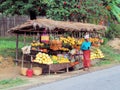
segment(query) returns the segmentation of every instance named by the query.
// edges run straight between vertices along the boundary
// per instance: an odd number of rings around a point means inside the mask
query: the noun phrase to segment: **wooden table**
[[[27,54],[23,56],[24,58],[22,60],[22,67],[25,65],[23,64],[26,60],[27,61],[30,63],[30,66],[28,67],[32,68],[33,66],[33,64],[38,64],[36,65],[42,68],[43,68],[44,72],[46,72],[50,74],[51,72],[55,72],[55,73],[63,69],[66,69],[66,72],[69,72],[69,67],[71,67],[70,63],[65,63],[51,64],[42,64],[34,62],[31,62],[31,60],[36,56],[32,55],[27,55]]]
[[[49,67],[49,75],[51,72],[52,71],[56,73],[58,71],[59,71],[63,69],[66,69],[66,72],[69,72],[70,63],[61,63],[57,64],[52,64],[48,65]]]

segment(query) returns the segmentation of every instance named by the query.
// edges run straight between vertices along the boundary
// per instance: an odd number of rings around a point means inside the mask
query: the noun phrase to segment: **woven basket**
[[[43,74],[42,73],[42,68],[40,67],[33,67],[33,74],[38,76],[39,75]]]
[[[51,40],[50,43],[50,49],[55,50],[59,50],[62,46],[62,41],[58,40]]]
[[[20,71],[20,74],[26,76],[26,71],[27,73],[28,68],[22,67]]]

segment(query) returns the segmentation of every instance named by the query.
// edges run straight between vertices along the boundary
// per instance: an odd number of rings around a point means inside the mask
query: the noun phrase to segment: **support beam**
[[[18,57],[18,41],[19,35],[17,33],[16,38],[16,66],[18,63],[17,64]]]

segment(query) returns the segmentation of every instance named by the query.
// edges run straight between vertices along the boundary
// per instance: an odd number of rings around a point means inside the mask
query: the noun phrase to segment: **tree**
[[[6,15],[13,15],[17,14],[18,15],[29,15],[31,19],[36,19],[37,14],[38,15],[42,15],[44,10],[41,9],[44,8],[47,2],[48,1],[50,0],[1,0],[0,11],[1,12]]]
[[[83,22],[98,23],[104,19],[106,17],[110,17],[109,11],[104,7],[107,7],[102,4],[106,1],[108,0],[105,0],[73,0],[1,0],[0,11],[6,15],[16,15],[14,14],[23,15],[30,15],[31,19],[35,19],[37,15],[43,15],[47,17],[47,18],[51,18],[57,20],[61,20],[78,21]]]
[[[97,23],[106,17],[109,16],[109,13],[107,9],[106,10],[104,4],[103,6],[103,1],[101,0],[93,0],[95,1],[91,0],[52,0],[52,3],[48,5],[49,9],[47,11],[47,17],[57,20],[63,20],[78,21],[86,22]]]

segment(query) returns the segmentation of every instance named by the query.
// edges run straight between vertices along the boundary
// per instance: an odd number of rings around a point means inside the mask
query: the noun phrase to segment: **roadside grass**
[[[120,53],[119,52],[115,52],[117,51],[115,50],[111,47],[107,45],[102,45],[100,48],[102,51],[105,57],[99,60],[101,61],[95,64],[98,66],[109,64],[113,64],[116,63],[116,64],[120,63]]]
[[[4,37],[0,37],[0,55],[4,56],[2,57],[6,57],[10,56],[15,58],[16,46],[16,38],[14,37],[6,37],[2,38]],[[24,45],[23,41],[23,37],[20,37],[19,42],[18,48],[18,52],[21,53],[21,49]],[[31,38],[29,38],[25,41],[30,42],[31,40]],[[19,53],[19,55],[20,55],[20,54]],[[18,57],[19,57],[19,56],[18,55]]]
[[[16,42],[14,41],[12,41],[0,40],[0,55],[4,56],[5,57],[12,56],[10,57],[15,57],[16,47]],[[19,42],[19,52],[23,46],[23,43],[21,42]]]
[[[10,79],[5,79],[0,81],[0,90],[6,90],[16,86],[22,85],[28,82],[27,80],[24,80],[20,78],[12,78]]]

